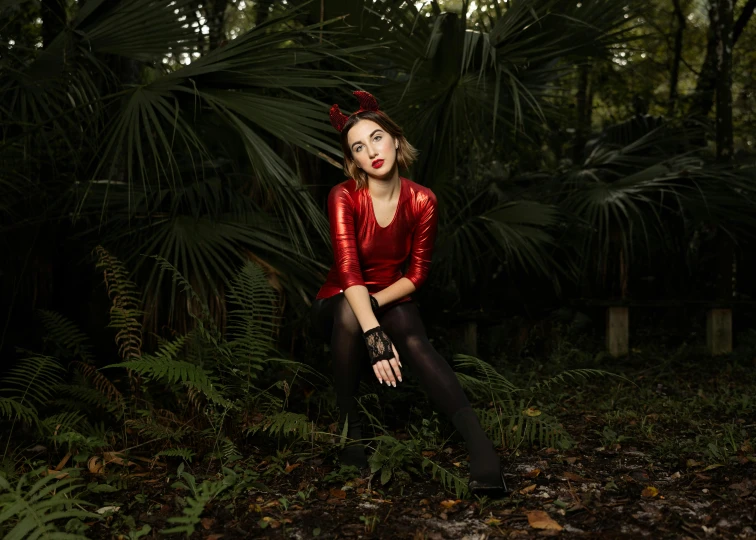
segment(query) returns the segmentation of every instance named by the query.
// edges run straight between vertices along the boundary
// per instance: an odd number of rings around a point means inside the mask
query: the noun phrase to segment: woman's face
[[[373,121],[365,119],[357,122],[349,131],[347,135],[348,143],[351,150],[352,158],[358,166],[370,176],[380,178],[391,174],[396,163],[397,149],[398,144],[395,139],[378,124]]]

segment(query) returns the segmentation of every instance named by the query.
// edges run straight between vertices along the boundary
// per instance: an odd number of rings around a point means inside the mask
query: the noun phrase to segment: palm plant
[[[414,180],[433,188],[445,210],[440,229],[434,275],[443,285],[453,284],[467,290],[467,285],[487,286],[478,268],[486,262],[511,268],[551,277],[563,272],[553,258],[554,244],[551,230],[559,222],[557,210],[536,196],[522,202],[522,194],[500,183],[483,181],[491,160],[504,161],[515,157],[517,136],[528,138],[536,135],[546,120],[557,113],[552,101],[554,81],[570,72],[574,62],[611,54],[610,47],[629,39],[631,29],[626,16],[632,5],[603,0],[591,0],[574,5],[554,0],[538,0],[501,3],[475,28],[466,19],[468,2],[463,2],[461,14],[444,12],[435,0],[424,10],[404,0],[372,1],[346,1],[325,9],[327,18],[349,13],[345,23],[364,41],[373,44],[373,49],[365,54],[362,62],[387,79],[375,91],[380,101],[405,129],[409,139],[420,151],[420,157],[412,172]]]
[[[93,0],[76,9],[64,30],[42,51],[10,49],[0,83],[4,117],[0,156],[6,164],[0,184],[4,196],[2,208],[6,242],[36,234],[41,223],[71,220],[75,228],[53,228],[52,236],[76,237],[90,246],[102,240],[140,267],[145,255],[159,255],[167,259],[207,295],[228,283],[235,268],[252,254],[280,270],[290,291],[313,286],[318,246],[327,241],[327,224],[321,210],[297,179],[295,147],[326,160],[337,154],[327,122],[327,107],[312,97],[341,84],[342,71],[317,67],[321,59],[340,60],[360,49],[337,50],[316,38],[317,27],[298,24],[296,9],[270,19],[225,45],[184,65],[171,66],[167,56],[191,59],[197,30],[184,21],[194,4],[186,0],[158,2],[144,0],[108,2]],[[146,294],[157,300],[163,275],[152,266]],[[177,292],[170,284],[170,308],[174,309]]]
[[[565,230],[564,241],[574,249],[578,280],[592,274],[621,297],[627,296],[630,264],[636,261],[653,261],[654,254],[670,263],[670,255],[676,255],[680,261],[688,259],[695,237],[704,228],[720,227],[736,242],[752,239],[755,226],[753,199],[756,189],[756,178],[753,167],[732,168],[716,165],[688,141],[700,138],[683,124],[657,119],[645,120],[640,117],[609,127],[593,142],[589,144],[586,161],[556,180],[562,189],[553,198],[567,213],[577,219]]]

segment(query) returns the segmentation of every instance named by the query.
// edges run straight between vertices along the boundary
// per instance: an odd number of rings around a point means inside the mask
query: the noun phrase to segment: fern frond
[[[424,456],[422,456],[421,468],[424,472],[429,466],[431,469],[431,475],[434,480],[438,474],[440,482],[445,489],[453,490],[455,494],[456,498],[462,498],[466,496],[469,490],[468,489],[467,482],[462,478],[441,466],[437,463]]]
[[[206,301],[196,292],[194,288],[178,269],[170,262],[163,257],[157,255],[153,256],[162,272],[167,272],[172,275],[173,282],[179,286],[193,304],[199,307],[200,315],[199,317],[194,314],[192,310],[188,310],[188,314],[197,322],[199,330],[203,336],[214,345],[220,348],[222,341],[222,335],[216,324],[214,319],[211,314]]]
[[[86,539],[83,535],[62,532],[66,522],[72,519],[99,519],[100,515],[78,508],[84,506],[95,506],[90,502],[77,498],[72,492],[85,486],[76,478],[70,477],[59,479],[54,475],[43,476],[33,483],[29,485],[44,469],[40,469],[33,474],[27,473],[22,476],[14,488],[5,477],[0,476],[0,524],[5,531],[5,538],[9,540],[25,538],[39,538]],[[60,474],[74,473],[72,469],[63,469]]]
[[[7,418],[11,420],[18,420],[32,424],[38,422],[38,418],[36,409],[25,405],[13,397],[0,397],[0,417]]]
[[[513,392],[519,389],[499,373],[493,366],[482,360],[472,356],[461,354],[455,354],[454,359],[457,366],[461,368],[469,368],[475,371],[475,378],[461,373],[456,373],[461,384],[465,384],[479,392],[485,390],[489,396],[495,397],[501,399],[506,399]]]
[[[131,419],[124,422],[125,426],[136,430],[142,435],[154,441],[166,440],[179,441],[188,434],[194,432],[193,428],[187,425],[180,426],[176,429],[162,424],[135,419]]]
[[[221,393],[222,387],[214,379],[208,371],[201,367],[186,361],[176,359],[188,336],[184,335],[171,342],[167,341],[163,342],[157,352],[153,355],[146,355],[141,358],[106,366],[102,369],[121,367],[127,368],[151,380],[160,380],[171,384],[181,382],[200,391],[211,401],[227,406],[233,406]]]
[[[106,377],[93,365],[89,363],[75,361],[71,363],[94,387],[99,392],[109,401],[117,405],[122,409],[125,407],[124,399],[123,395],[110,380]]]
[[[78,412],[72,411],[59,413],[40,420],[40,427],[43,433],[49,437],[53,437],[58,433],[78,430],[86,420],[85,416]]]
[[[507,406],[507,410],[498,411],[491,409],[475,409],[476,413],[483,428],[493,440],[498,442],[506,448],[511,449],[517,448],[523,444],[565,449],[572,446],[573,440],[560,423],[546,413],[539,411],[537,416],[530,416],[526,414],[525,401],[519,401],[519,407],[515,407],[511,401]]]
[[[246,375],[252,379],[257,375],[252,370],[258,371],[262,369],[265,360],[275,349],[275,337],[281,325],[281,321],[278,312],[279,296],[271,286],[262,268],[249,260],[230,283],[228,298],[237,307],[229,312],[229,345],[235,359],[240,361],[248,368]]]
[[[190,536],[195,530],[196,526],[200,523],[201,515],[205,508],[205,506],[226,489],[232,486],[236,476],[229,468],[223,468],[226,475],[223,480],[217,481],[205,480],[193,490],[195,496],[188,496],[186,499],[187,504],[182,511],[184,516],[171,517],[166,520],[170,523],[178,524],[177,526],[167,529],[161,531],[161,534],[184,533]],[[194,488],[195,482],[194,477],[182,471],[180,474],[186,480],[191,479],[190,483]]]
[[[175,448],[161,451],[156,454],[156,457],[179,457],[185,460],[186,462],[191,463],[196,454],[192,449],[188,448]]]
[[[306,415],[287,411],[280,411],[270,416],[266,416],[263,420],[247,428],[244,434],[251,435],[261,431],[273,436],[294,434],[299,438],[303,440],[309,440],[314,432],[313,424]]]
[[[63,383],[63,376],[65,370],[56,359],[48,356],[34,355],[20,360],[8,373],[3,379],[1,391],[22,406],[26,408],[32,408],[36,411],[49,402],[56,393],[59,385]]]
[[[92,354],[89,339],[80,329],[75,323],[66,317],[56,312],[48,310],[38,310],[39,315],[47,334],[46,339],[52,342],[57,348],[56,354],[66,358],[79,358],[85,362],[90,363],[94,360]]]
[[[591,377],[604,377],[606,376],[617,377],[627,382],[634,383],[625,377],[620,375],[602,370],[594,369],[573,369],[564,371],[544,381],[538,382],[527,389],[527,392],[534,393],[543,390],[550,390],[552,386],[556,385],[565,384],[571,382],[582,382]]]
[[[103,270],[104,279],[108,295],[112,302],[112,306],[110,310],[111,321],[109,326],[118,330],[115,339],[121,358],[127,360],[141,357],[142,337],[142,326],[140,321],[143,313],[139,308],[140,304],[138,291],[136,285],[128,278],[128,273],[120,261],[101,246],[97,246],[95,250],[98,256],[97,268]]]

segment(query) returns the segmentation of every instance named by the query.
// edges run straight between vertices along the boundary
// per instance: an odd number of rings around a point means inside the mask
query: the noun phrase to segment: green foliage
[[[172,342],[163,342],[158,351],[152,355],[144,355],[140,358],[105,366],[109,368],[126,368],[141,375],[147,380],[163,381],[170,384],[181,382],[187,387],[201,392],[208,400],[221,405],[229,406],[230,402],[224,397],[222,388],[208,370],[187,361],[177,359],[186,341],[189,336],[181,336]]]
[[[247,428],[244,434],[251,435],[259,432],[266,433],[272,436],[283,436],[294,435],[301,440],[310,440],[314,438],[318,440],[323,440],[324,434],[315,429],[314,424],[306,415],[284,411],[266,416],[259,422]]]
[[[409,471],[420,475],[417,465],[424,471],[429,468],[434,479],[438,478],[445,489],[453,490],[457,497],[465,496],[468,492],[467,481],[427,457],[422,455],[422,451],[426,449],[426,445],[420,440],[414,438],[407,440],[399,440],[388,434],[383,434],[372,439],[378,442],[376,450],[368,459],[372,473],[380,472],[380,482],[385,485],[400,471]]]
[[[111,321],[109,326],[117,330],[116,339],[120,356],[126,360],[141,357],[142,339],[142,327],[140,322],[143,312],[139,307],[141,303],[137,291],[137,287],[129,278],[128,272],[120,261],[101,246],[97,246],[96,251],[98,258],[96,267],[103,271],[106,288],[112,303],[110,311]]]
[[[171,449],[163,450],[157,453],[156,456],[175,457],[179,457],[188,463],[191,463],[193,459],[196,455],[196,452],[190,448],[175,448]]]
[[[42,469],[22,475],[14,487],[0,474],[0,534],[7,540],[20,540],[24,538],[44,538],[66,540],[86,539],[84,535],[63,532],[59,529],[66,521],[74,519],[99,519],[99,515],[80,509],[93,504],[77,497],[73,492],[85,486],[73,475],[79,472],[74,469],[64,469],[58,473],[41,476],[47,469]]]
[[[614,375],[602,370],[584,368],[567,370],[545,380],[539,381],[527,388],[519,388],[504,377],[489,363],[469,355],[459,354],[454,356],[457,366],[462,369],[471,369],[476,374],[472,375],[457,371],[457,376],[462,386],[472,395],[493,402],[495,408],[476,410],[482,426],[493,439],[507,448],[516,448],[523,444],[546,446],[557,448],[569,448],[574,442],[560,423],[546,412],[529,405],[526,401],[557,385],[584,381],[591,377]]]
[[[513,449],[519,448],[523,444],[563,449],[569,448],[575,443],[562,425],[550,415],[538,409],[527,407],[524,399],[517,402],[501,402],[501,409],[476,409],[476,413],[484,430],[497,442],[506,448]]]
[[[177,470],[177,476],[183,480],[174,482],[171,487],[188,490],[192,493],[186,499],[186,505],[183,509],[182,516],[168,518],[168,522],[177,526],[161,531],[161,534],[168,534],[183,533],[190,536],[195,530],[196,526],[200,523],[201,515],[206,505],[224,491],[236,484],[237,476],[232,469],[223,468],[224,478],[218,481],[205,480],[198,486],[194,476],[184,470],[183,462]]]
[[[73,321],[56,312],[48,310],[40,310],[39,314],[46,332],[46,340],[55,346],[55,356],[63,358],[75,358],[91,364],[94,361],[91,350],[91,345],[88,338]]]
[[[0,396],[0,414],[9,419],[30,422],[37,422],[39,410],[51,401],[63,379],[64,370],[57,360],[49,356],[33,355],[20,360],[9,371],[3,379],[0,392],[5,395]]]

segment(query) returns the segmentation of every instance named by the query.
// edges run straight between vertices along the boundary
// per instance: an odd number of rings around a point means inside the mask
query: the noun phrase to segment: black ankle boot
[[[493,497],[504,497],[508,492],[502,473],[501,462],[493,444],[484,432],[472,407],[468,406],[459,410],[452,416],[451,421],[465,440],[470,456],[470,478],[468,486],[473,495]]]
[[[343,465],[351,465],[360,468],[368,467],[368,463],[364,444],[355,442],[353,443],[348,443],[339,455],[339,462]],[[353,422],[350,419],[347,431],[347,438],[358,440],[362,438],[362,422],[358,415]],[[344,423],[339,421],[339,436],[343,430]]]

